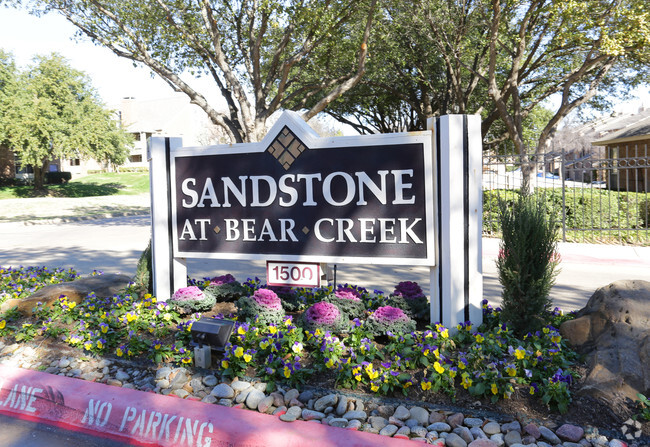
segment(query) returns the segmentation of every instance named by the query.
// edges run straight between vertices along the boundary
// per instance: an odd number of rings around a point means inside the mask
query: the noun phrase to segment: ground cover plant
[[[576,374],[571,368],[577,356],[566,345],[557,328],[562,321],[572,317],[563,315],[557,309],[545,315],[546,323],[540,331],[517,338],[511,329],[500,321],[500,311],[484,303],[484,324],[476,328],[470,321],[451,329],[419,320],[417,329],[413,320],[403,310],[386,304],[391,297],[380,292],[347,285],[337,290],[354,289],[365,310],[361,316],[352,318],[326,299],[335,294],[331,286],[318,289],[293,289],[306,310],[285,313],[278,301],[278,295],[255,279],[241,284],[247,293],[240,300],[244,315],[210,313],[211,317],[235,319],[235,329],[215,369],[225,376],[258,376],[272,386],[279,382],[292,386],[319,380],[319,384],[387,396],[399,395],[426,400],[442,394],[453,400],[461,393],[490,402],[508,399],[516,393],[539,397],[542,403],[554,411],[565,412],[571,400],[571,386]],[[62,296],[50,307],[38,306],[31,318],[12,310],[0,314],[0,336],[9,341],[24,342],[50,338],[76,348],[88,355],[111,356],[158,363],[192,364],[193,352],[189,344],[192,324],[201,317],[200,312],[182,316],[172,304],[159,302],[150,294],[139,294],[133,289],[106,299],[91,294],[78,305]],[[29,283],[30,292],[44,285],[63,281],[75,276],[74,271],[44,273],[47,269],[3,269],[0,295],[16,297],[17,282]],[[190,285],[204,292],[211,280],[190,280]],[[269,311],[270,318],[261,311]]]

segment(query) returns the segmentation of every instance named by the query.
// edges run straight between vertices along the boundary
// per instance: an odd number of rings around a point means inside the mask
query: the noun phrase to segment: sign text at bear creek
[[[325,262],[426,265],[434,265],[432,149],[430,132],[352,137],[322,138],[293,114],[284,114],[261,143],[178,149],[171,152],[173,256],[191,258],[261,259]]]

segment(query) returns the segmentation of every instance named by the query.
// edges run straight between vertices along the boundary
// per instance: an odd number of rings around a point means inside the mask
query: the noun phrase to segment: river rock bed
[[[266,383],[246,380],[223,380],[209,371],[187,367],[163,366],[156,368],[118,359],[110,359],[81,356],[75,351],[55,351],[46,346],[35,346],[24,343],[7,345],[0,340],[0,365],[39,370],[47,373],[103,383],[109,385],[146,391],[214,404],[251,410],[272,415],[288,423],[298,419],[353,430],[361,430],[379,435],[406,439],[441,447],[519,447],[523,446],[554,447],[640,447],[649,445],[639,441],[641,425],[629,419],[622,429],[622,440],[599,433],[597,428],[565,424],[558,426],[551,422],[520,421],[508,416],[489,417],[427,405],[415,405],[411,402],[398,402],[324,390],[305,389],[301,391],[277,386],[269,394]]]

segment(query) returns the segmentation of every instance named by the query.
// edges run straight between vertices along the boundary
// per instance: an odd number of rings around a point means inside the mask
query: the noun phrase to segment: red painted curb
[[[311,422],[297,421],[290,423],[282,422],[276,417],[252,411],[236,409],[96,383],[24,369],[0,366],[0,413],[22,418],[144,446],[202,447],[213,446],[280,447],[329,446],[361,447],[368,446],[385,446],[389,447],[412,446],[412,441],[323,425]]]

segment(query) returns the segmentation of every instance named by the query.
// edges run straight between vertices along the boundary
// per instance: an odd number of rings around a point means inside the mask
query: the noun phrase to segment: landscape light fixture
[[[208,345],[212,350],[219,351],[223,351],[232,333],[234,326],[234,321],[228,320],[204,317],[192,324],[191,331],[192,346],[199,346]]]

